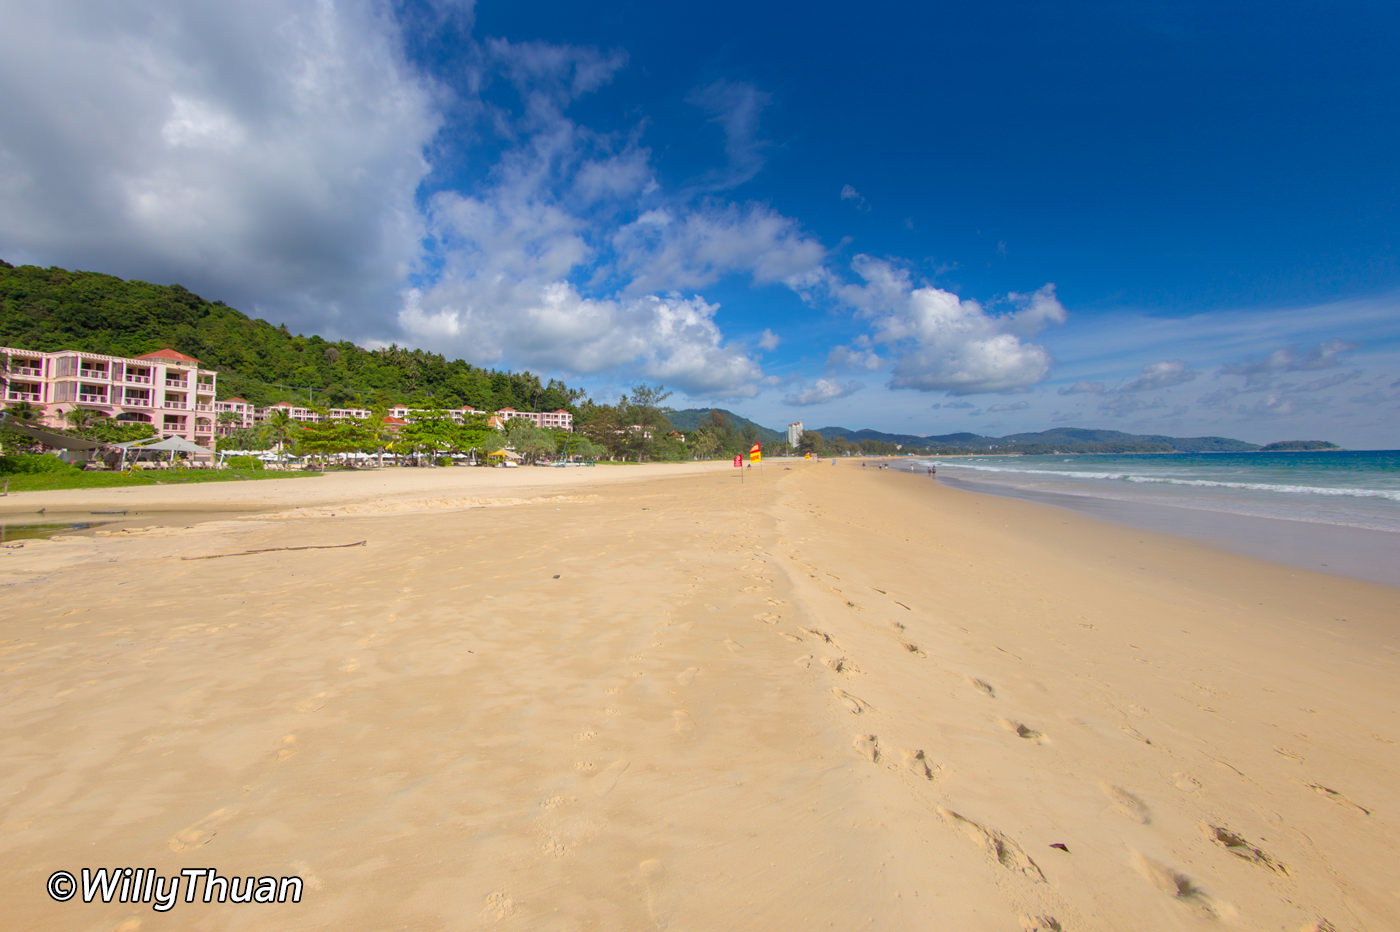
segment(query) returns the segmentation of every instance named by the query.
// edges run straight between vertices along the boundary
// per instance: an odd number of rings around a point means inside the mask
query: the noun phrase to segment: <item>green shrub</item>
[[[81,472],[80,468],[66,463],[53,454],[11,454],[0,457],[0,474],[35,474]]]
[[[264,470],[264,464],[262,460],[253,456],[243,455],[245,456],[236,456],[228,458],[227,463],[232,469],[259,471]]]

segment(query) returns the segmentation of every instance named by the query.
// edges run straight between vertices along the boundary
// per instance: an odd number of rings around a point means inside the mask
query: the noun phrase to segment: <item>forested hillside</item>
[[[573,409],[583,394],[553,380],[543,384],[536,375],[483,369],[433,353],[394,346],[370,351],[348,342],[293,334],[284,327],[251,318],[219,301],[210,302],[178,285],[161,286],[102,274],[32,266],[15,267],[0,261],[0,345],[47,351],[71,349],[129,357],[168,347],[198,358],[205,367],[218,370],[219,398],[238,396],[260,405],[286,400],[330,406],[370,405],[378,401],[470,405],[487,411],[510,406],[524,410]]]

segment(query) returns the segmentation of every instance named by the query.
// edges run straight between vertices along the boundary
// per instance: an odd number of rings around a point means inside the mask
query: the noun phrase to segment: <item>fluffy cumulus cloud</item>
[[[11,260],[63,258],[63,264],[185,284],[251,311],[334,327],[337,314],[353,315],[389,302],[416,255],[421,231],[414,194],[430,168],[423,153],[440,126],[433,87],[404,63],[396,27],[372,2],[288,3],[259,0],[236,4],[183,3],[102,5],[58,0],[10,8],[0,38],[0,82],[12,89],[0,101],[0,247]]]
[[[873,322],[872,342],[886,346],[892,361],[892,387],[965,394],[1019,390],[1044,380],[1052,363],[1047,349],[1027,341],[1049,324],[1064,323],[1067,314],[1055,296],[1053,285],[1047,285],[1030,295],[1012,294],[1006,300],[1013,310],[999,315],[989,313],[981,304],[932,286],[914,287],[907,272],[886,261],[858,255],[852,265],[863,283],[834,286],[837,296]]]
[[[860,382],[850,382],[842,383],[826,378],[820,378],[785,397],[783,402],[795,406],[809,406],[828,402],[851,395],[863,387]]]
[[[617,269],[629,279],[628,289],[632,294],[669,289],[691,289],[706,286],[729,274],[747,274],[755,284],[783,284],[798,290],[819,282],[826,251],[818,241],[804,233],[797,222],[762,205],[706,204],[691,212],[672,208],[649,210],[618,229],[610,241],[617,256]]]

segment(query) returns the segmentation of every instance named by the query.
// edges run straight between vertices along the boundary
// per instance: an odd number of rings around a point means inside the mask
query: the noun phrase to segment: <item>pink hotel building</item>
[[[131,359],[76,351],[42,352],[0,347],[0,372],[5,380],[3,400],[6,406],[19,402],[30,402],[43,412],[42,420],[51,426],[64,426],[66,413],[79,407],[116,420],[149,423],[163,436],[178,436],[212,450],[215,434],[215,371],[200,369],[198,360],[167,348]]]
[[[239,397],[215,401],[216,372],[199,368],[199,361],[169,348],[131,359],[76,351],[43,352],[0,347],[0,375],[4,380],[0,407],[20,402],[30,402],[43,412],[42,420],[51,426],[64,427],[66,414],[74,408],[83,408],[116,420],[149,423],[163,436],[179,436],[212,450],[216,436],[238,427],[252,427],[266,421],[275,410],[285,409],[293,420],[306,423],[372,416],[368,409],[333,408],[323,413],[283,401],[260,409]],[[528,420],[536,426],[572,430],[572,414],[566,411],[524,412],[505,407],[494,414],[498,424],[513,419]],[[390,409],[389,415],[405,421],[413,419],[414,409],[402,405]],[[486,414],[468,406],[447,412],[459,422],[465,414]],[[220,424],[220,415],[226,412],[235,415]]]

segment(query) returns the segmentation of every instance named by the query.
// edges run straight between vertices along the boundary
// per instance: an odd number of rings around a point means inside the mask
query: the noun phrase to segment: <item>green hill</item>
[[[704,418],[712,411],[717,411],[725,417],[733,429],[741,432],[749,426],[756,431],[758,439],[766,443],[785,443],[787,436],[786,432],[764,427],[735,413],[725,409],[701,408],[669,411],[667,415],[674,428],[683,433],[688,433],[697,429]]]
[[[0,344],[42,351],[76,350],[128,357],[167,347],[198,358],[205,367],[219,371],[219,398],[238,396],[261,406],[285,399],[331,406],[371,405],[377,401],[470,405],[487,411],[509,406],[524,410],[571,410],[584,393],[552,380],[545,385],[536,375],[483,369],[433,353],[394,346],[370,351],[347,341],[328,341],[319,336],[293,335],[287,328],[249,317],[219,301],[210,302],[178,285],[159,285],[102,274],[32,266],[15,267],[0,261]]]

